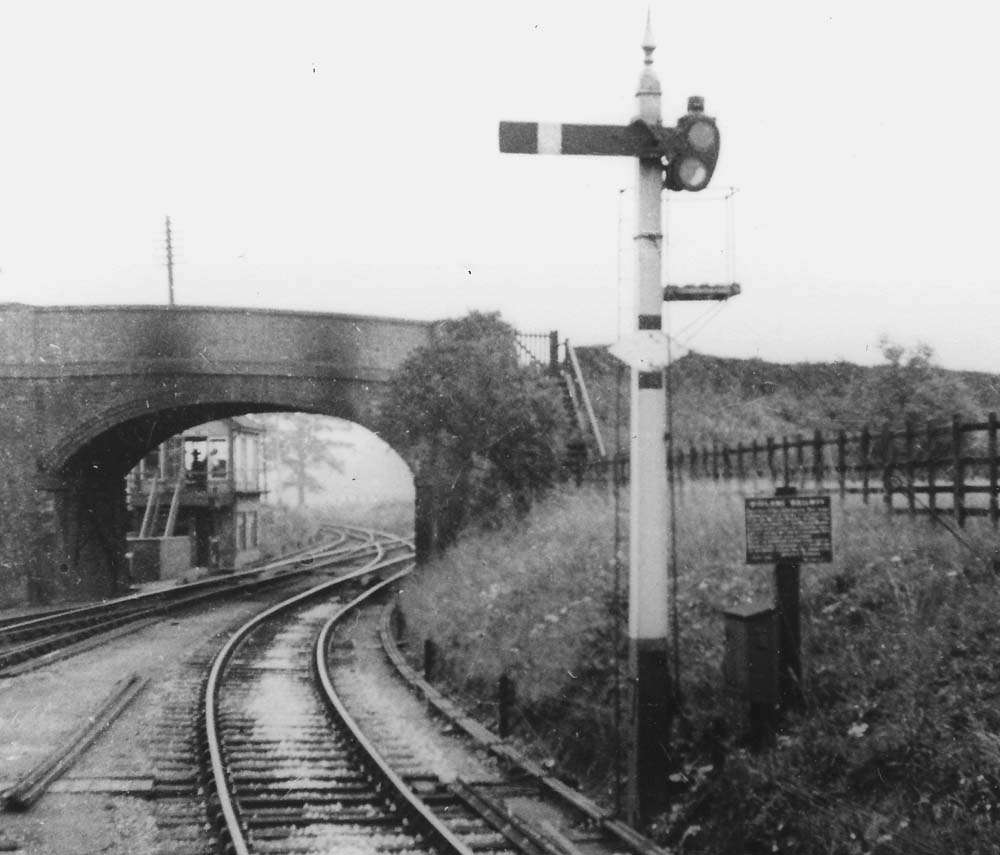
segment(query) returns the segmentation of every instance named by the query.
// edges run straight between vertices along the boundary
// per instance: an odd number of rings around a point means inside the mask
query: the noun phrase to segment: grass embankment
[[[835,562],[804,566],[802,576],[803,655],[806,710],[785,718],[776,749],[755,755],[746,749],[740,712],[722,687],[723,607],[771,597],[771,568],[744,565],[742,498],[710,485],[687,485],[682,492],[678,516],[680,660],[684,715],[675,735],[678,794],[675,810],[654,829],[665,841],[685,851],[749,853],[1000,852],[1000,583],[991,569],[997,537],[985,521],[973,520],[963,536],[975,553],[928,520],[888,519],[878,506],[834,507]],[[614,753],[613,505],[605,495],[585,491],[553,498],[519,526],[467,538],[407,586],[402,600],[413,650],[432,637],[441,648],[442,676],[488,719],[495,717],[496,679],[505,671],[518,682],[519,734],[596,792],[610,793]]]

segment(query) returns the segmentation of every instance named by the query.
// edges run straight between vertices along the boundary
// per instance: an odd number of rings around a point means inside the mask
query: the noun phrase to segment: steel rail
[[[217,578],[201,580],[159,591],[149,592],[0,627],[0,653],[0,677],[9,676],[31,667],[32,662],[48,664],[59,650],[68,654],[92,647],[95,639],[133,624],[155,619],[167,613],[192,606],[210,599],[232,595],[256,587],[282,583],[297,576],[361,558],[370,553],[384,556],[386,549],[410,548],[406,539],[384,534],[385,542],[377,547],[373,540],[379,533],[355,527],[345,527],[353,536],[364,538],[364,543],[309,555],[309,561],[304,560],[305,552],[283,562],[296,561],[296,567],[284,570],[272,564]],[[274,575],[265,575],[274,569]]]
[[[368,549],[356,556],[342,556],[335,560],[328,560],[277,575],[253,579],[244,579],[232,585],[187,593],[184,597],[162,601],[153,601],[144,608],[117,612],[109,612],[102,618],[95,618],[67,629],[58,621],[52,624],[52,631],[48,634],[39,634],[30,640],[18,645],[10,645],[0,651],[0,677],[11,676],[91,648],[122,633],[140,629],[148,623],[161,619],[164,615],[213,600],[272,585],[285,583],[301,575],[318,571],[337,563],[363,558]]]
[[[241,626],[218,652],[212,665],[203,695],[206,734],[212,778],[234,855],[249,855],[245,833],[230,791],[226,774],[226,768],[222,753],[217,703],[223,671],[239,645],[248,637],[250,633],[272,617],[348,582],[397,564],[414,561],[411,555],[383,558],[384,550],[381,544],[377,544],[378,554],[361,568],[314,587],[265,610]]]
[[[397,606],[390,604],[383,611],[380,622],[379,634],[383,649],[402,679],[445,718],[464,732],[490,754],[520,770],[522,774],[536,781],[540,788],[600,826],[604,831],[637,855],[668,855],[668,852],[554,776],[469,715],[419,675],[405,659],[395,642],[392,630],[392,614]]]
[[[134,674],[115,684],[110,694],[67,739],[39,764],[20,778],[8,789],[0,793],[0,802],[9,810],[24,811],[31,807],[45,792],[49,785],[63,774],[77,759],[115,720],[146,686],[148,679]]]
[[[205,589],[233,587],[241,581],[278,569],[287,564],[298,563],[303,555],[314,550],[305,549],[278,561],[228,574],[201,579],[162,590],[131,594],[94,604],[57,610],[38,616],[4,624],[0,628],[0,639],[13,638],[21,634],[36,632],[42,634],[50,626],[63,626],[72,621],[82,621],[108,614],[112,614],[129,606],[183,597],[186,593]],[[346,533],[337,545],[346,540]]]
[[[324,625],[318,636],[314,653],[314,666],[328,703],[347,727],[352,736],[380,777],[391,785],[397,796],[394,801],[406,813],[417,820],[438,844],[459,855],[475,855],[474,850],[453,833],[441,819],[425,804],[392,768],[369,738],[365,735],[336,692],[329,674],[329,661],[330,635],[335,624],[359,605],[390,586],[410,572],[405,570],[369,588],[334,614]]]

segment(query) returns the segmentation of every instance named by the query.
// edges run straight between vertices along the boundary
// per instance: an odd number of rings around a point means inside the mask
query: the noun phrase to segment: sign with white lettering
[[[830,496],[778,496],[763,498],[749,498],[745,500],[746,528],[746,564],[770,564],[785,561],[795,561],[807,563],[824,563],[832,561],[832,533]]]

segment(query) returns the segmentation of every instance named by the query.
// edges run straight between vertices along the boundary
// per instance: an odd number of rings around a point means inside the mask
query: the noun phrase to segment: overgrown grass
[[[680,781],[690,786],[656,828],[666,841],[686,851],[750,853],[1000,852],[1000,635],[996,628],[1000,596],[992,565],[998,538],[986,521],[973,520],[961,535],[969,547],[927,519],[890,518],[877,506],[834,504],[834,562],[827,565],[804,565],[801,577],[805,711],[784,718],[776,749],[756,755],[746,748],[739,707],[722,687],[723,607],[771,597],[772,568],[744,565],[742,497],[716,486],[694,484],[681,490],[678,521],[680,676],[684,715],[674,739]],[[477,704],[484,719],[495,715],[496,680],[505,671],[517,680],[522,735],[598,792],[609,792],[614,753],[615,621],[612,502],[605,493],[583,491],[555,497],[515,528],[465,538],[450,553],[409,584],[402,598],[413,648],[429,636],[440,645],[446,680]]]
[[[465,536],[446,555],[408,582],[400,598],[413,650],[431,638],[440,650],[442,674],[486,720],[495,720],[498,679],[505,673],[515,681],[521,734],[535,743],[536,748],[581,773],[599,779],[607,774],[614,737],[613,680],[606,679],[614,665],[614,625],[608,616],[614,609],[613,524],[604,495],[583,490],[580,494],[556,496],[537,506],[529,518],[493,532]]]

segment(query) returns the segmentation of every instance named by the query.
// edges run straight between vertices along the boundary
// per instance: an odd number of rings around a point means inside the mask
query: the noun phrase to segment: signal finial
[[[645,54],[644,67],[641,73],[636,96],[639,118],[651,124],[659,124],[661,120],[660,99],[661,91],[659,79],[653,67],[652,55],[656,47],[652,32],[651,21],[651,11],[647,9],[647,19],[642,48]]]
[[[647,9],[647,16],[646,27],[642,47],[646,55],[644,61],[647,66],[653,64],[652,53],[655,51],[656,47],[652,31],[651,20],[651,9]]]

